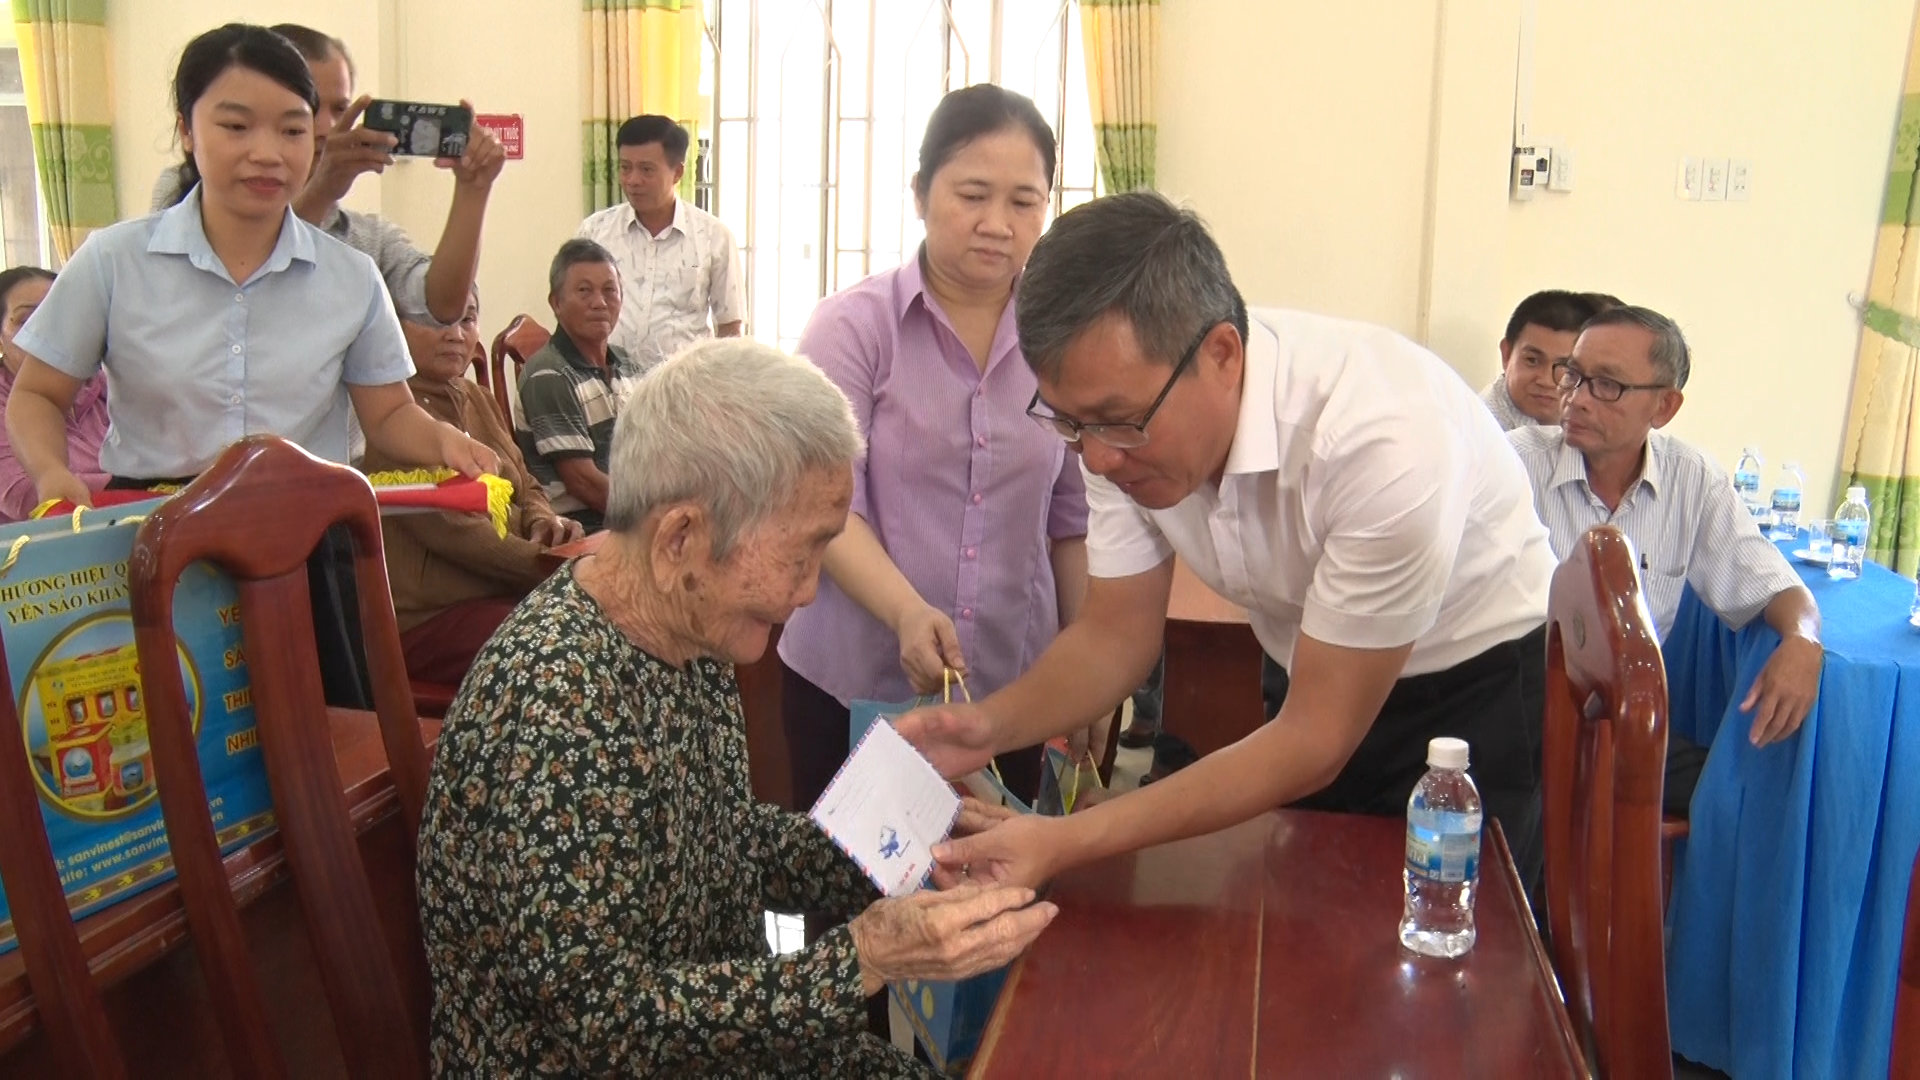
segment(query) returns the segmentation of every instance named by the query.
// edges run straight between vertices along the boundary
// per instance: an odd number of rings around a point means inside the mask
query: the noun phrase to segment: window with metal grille
[[[740,242],[747,281],[748,331],[762,340],[792,348],[817,300],[911,256],[923,239],[910,188],[925,122],[944,92],[987,81],[1030,96],[1055,129],[1059,152],[1052,203],[1056,214],[1095,196],[1097,173],[1076,3],[1061,0],[707,0],[701,92],[712,103],[694,161],[696,204],[717,213]]]
[[[18,49],[10,44],[0,45],[0,244],[0,259],[6,268],[25,265],[48,267],[52,250],[38,181]]]

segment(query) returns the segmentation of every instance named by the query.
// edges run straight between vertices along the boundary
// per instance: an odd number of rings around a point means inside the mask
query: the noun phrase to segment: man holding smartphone
[[[454,196],[439,243],[431,256],[417,248],[399,226],[379,217],[339,206],[359,176],[381,172],[393,162],[397,141],[391,134],[358,125],[372,98],[353,95],[355,70],[344,42],[295,23],[270,28],[290,41],[308,61],[321,102],[316,116],[315,162],[306,186],[294,200],[293,209],[301,217],[375,260],[401,320],[446,326],[460,321],[477,271],[479,239],[490,191],[504,164],[505,152],[491,132],[474,125],[461,157],[435,159],[436,166],[451,171],[456,179]],[[154,190],[153,210],[177,204],[186,195],[179,166],[162,172]]]

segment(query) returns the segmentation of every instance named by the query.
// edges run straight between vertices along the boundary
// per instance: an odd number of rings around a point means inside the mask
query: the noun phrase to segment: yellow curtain
[[[691,199],[695,172],[701,101],[698,91],[703,26],[700,0],[583,0],[586,21],[584,74],[585,128],[583,144],[585,209],[588,214],[615,204],[621,199],[614,139],[621,124],[634,115],[655,114],[671,117],[688,129],[691,143],[680,197]]]
[[[1841,470],[1843,484],[1865,486],[1873,510],[1869,557],[1911,577],[1920,566],[1920,281],[1920,115],[1920,30],[1917,26],[1910,51],[1864,315]]]
[[[90,233],[117,220],[105,0],[11,0],[37,171],[46,205],[56,267],[63,264]]]
[[[1154,84],[1157,33],[1160,14],[1159,0],[1080,0],[1079,8],[1090,103],[1097,150],[1097,161],[1106,192],[1112,193],[1151,188],[1155,186],[1157,129]]]

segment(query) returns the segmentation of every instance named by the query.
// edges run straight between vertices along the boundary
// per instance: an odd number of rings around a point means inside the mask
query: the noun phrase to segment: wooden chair
[[[10,691],[0,695],[0,730],[10,734],[0,747],[0,878],[4,878],[14,932],[26,967],[38,1015],[70,1076],[117,1078],[126,1076],[126,1069],[72,918],[51,848],[13,696]],[[7,670],[4,649],[0,647],[0,671]]]
[[[530,316],[523,314],[516,316],[495,338],[492,345],[490,382],[494,396],[509,427],[515,427],[510,390],[517,387],[520,370],[534,354],[550,340],[551,334]],[[509,371],[508,360],[513,363]]]
[[[1554,958],[1572,1018],[1598,1075],[1614,1078],[1670,1077],[1672,1065],[1665,978],[1662,908],[1661,815],[1668,700],[1663,660],[1638,583],[1631,544],[1616,529],[1603,525],[1586,532],[1553,577],[1549,602],[1546,708],[1543,742],[1543,784],[1547,901]]]
[[[1900,961],[1890,1064],[1890,1080],[1920,1080],[1920,856],[1917,856],[1910,882],[1902,952]]]
[[[473,341],[468,371],[478,386],[491,392],[493,382],[490,369],[489,354],[487,347],[477,338]]]
[[[407,837],[418,836],[429,763],[408,690],[386,574],[377,506],[365,478],[270,436],[251,436],[230,447],[205,474],[150,515],[136,536],[128,574],[136,642],[143,656],[170,656],[174,648],[172,603],[175,583],[190,564],[203,559],[227,572],[238,584],[244,643],[261,747],[283,842],[344,1059],[352,1076],[426,1076],[428,984],[418,924],[386,928],[379,919],[345,803],[315,656],[305,562],[330,526],[343,523],[353,536],[361,621],[381,732]],[[273,1039],[213,830],[178,666],[146,664],[143,679],[158,792],[194,943],[236,1075],[283,1075],[299,1064],[285,1061]]]

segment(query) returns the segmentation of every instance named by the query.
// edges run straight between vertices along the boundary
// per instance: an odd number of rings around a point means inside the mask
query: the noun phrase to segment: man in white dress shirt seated
[[[1819,612],[1810,592],[1776,547],[1765,538],[1736,495],[1727,474],[1704,453],[1660,431],[1679,411],[1690,370],[1689,351],[1679,328],[1669,318],[1644,308],[1620,305],[1589,319],[1569,357],[1555,366],[1562,400],[1561,427],[1525,427],[1508,433],[1531,479],[1537,511],[1549,530],[1555,556],[1564,559],[1576,540],[1594,525],[1612,524],[1629,538],[1640,555],[1644,595],[1661,640],[1669,634],[1684,588],[1690,584],[1705,605],[1736,630],[1758,615],[1783,638],[1740,707],[1753,718],[1748,737],[1756,747],[1778,742],[1797,731],[1815,698],[1823,662]],[[1685,817],[1706,750],[1670,734],[1666,810]]]
[[[612,343],[624,351],[645,372],[697,340],[741,335],[745,313],[743,274],[734,237],[718,218],[677,198],[676,190],[684,173],[689,143],[687,131],[668,117],[648,114],[627,119],[616,134],[619,175],[624,202],[586,217],[576,235],[597,242],[616,256],[625,298]]]
[[[1538,866],[1538,757],[1544,698],[1544,619],[1554,561],[1519,463],[1471,388],[1433,353],[1384,328],[1275,308],[1248,311],[1203,223],[1154,192],[1100,198],[1064,214],[1034,248],[1018,291],[1019,343],[1040,384],[1029,414],[1074,445],[1088,474],[1090,575],[1082,613],[1015,682],[974,705],[918,710],[897,725],[949,777],[984,766],[994,752],[1082,729],[1138,688],[1159,655],[1176,554],[1212,589],[1245,608],[1266,652],[1288,663],[1292,687],[1274,719],[1244,739],[1146,787],[1061,819],[1023,816],[954,843],[941,857],[1020,882],[1038,883],[1071,865],[1226,827],[1281,805],[1403,816],[1433,736],[1466,737],[1486,809],[1500,821],[1526,874]]]
[[[1499,345],[1501,372],[1480,394],[1504,431],[1534,425],[1558,425],[1561,403],[1554,366],[1569,357],[1580,328],[1596,313],[1619,305],[1621,301],[1607,294],[1546,290],[1528,296],[1513,310]]]

